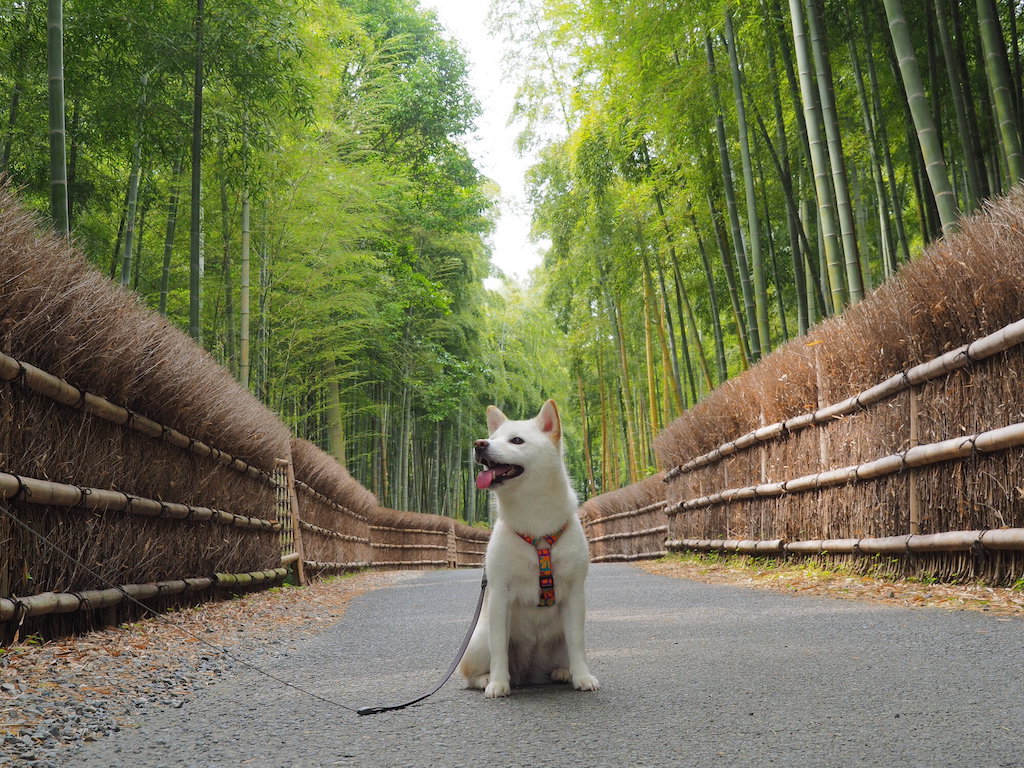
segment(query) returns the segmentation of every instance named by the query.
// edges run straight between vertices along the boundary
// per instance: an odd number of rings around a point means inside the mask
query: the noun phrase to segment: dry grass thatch
[[[0,351],[241,459],[269,474],[277,457],[287,455],[287,429],[186,336],[99,273],[73,247],[39,227],[33,217],[18,208],[9,190],[0,188]],[[102,582],[142,583],[225,572],[246,572],[278,565],[277,535],[215,525],[37,505],[18,501],[8,508],[82,564],[71,562],[7,521],[0,521],[0,595],[75,591],[103,586]],[[219,509],[263,519],[275,519],[274,489],[265,479],[239,473],[212,457],[205,458],[44,398],[16,380],[0,387],[0,466],[4,471],[69,484],[121,490],[132,495]]]
[[[315,528],[303,527],[302,536],[304,555],[307,561],[347,564],[352,568],[362,567],[371,561],[370,534],[370,518],[377,506],[375,497],[359,483],[331,456],[307,441],[292,439],[291,452],[298,489],[299,519]],[[317,492],[311,494],[307,488]]]
[[[378,567],[418,568],[429,567],[450,567],[456,565],[454,529],[455,521],[451,518],[435,515],[401,511],[385,508],[378,508],[371,521],[371,539],[374,553],[373,562]]]
[[[659,473],[624,488],[591,498],[582,507],[580,513],[587,536],[591,543],[591,558],[596,561],[615,559],[636,559],[642,556],[650,557],[664,552],[663,544],[667,531],[667,519],[664,506],[665,487],[663,474]]]

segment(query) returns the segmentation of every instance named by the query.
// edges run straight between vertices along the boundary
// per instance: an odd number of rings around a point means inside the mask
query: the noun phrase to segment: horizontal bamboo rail
[[[300,553],[296,552],[293,552],[288,554],[282,555],[281,560],[281,565],[286,566],[296,562],[301,558]]]
[[[226,452],[190,437],[178,431],[109,401],[105,398],[74,386],[66,381],[32,365],[0,353],[0,380],[10,384],[20,380],[30,390],[61,404],[77,409],[104,420],[169,444],[203,458],[211,457],[232,470],[269,483],[274,482],[270,474]]]
[[[665,550],[655,551],[631,554],[620,554],[616,553],[597,556],[592,558],[591,562],[597,563],[604,562],[626,562],[640,560],[656,559],[665,556],[668,552]]]
[[[408,544],[397,544],[381,543],[373,542],[372,547],[376,549],[423,549],[445,551],[449,550],[447,545]]]
[[[825,423],[868,407],[913,387],[984,360],[1024,342],[1024,318],[995,332],[895,375],[883,382],[848,399],[796,417],[759,428],[668,471],[663,479],[667,483],[688,472],[716,462],[727,456],[758,444],[776,439],[808,427]]]
[[[398,567],[421,566],[441,566],[448,567],[448,560],[414,560],[412,561],[378,561],[368,564],[370,567],[377,568]]]
[[[350,563],[334,562],[304,561],[304,564],[307,569],[318,571],[353,571],[371,567],[373,564],[369,562],[348,562]]]
[[[214,586],[225,587],[253,584],[282,579],[288,574],[284,567],[262,571],[233,574],[216,574],[211,577],[200,577],[140,584],[129,584],[101,590],[87,590],[71,593],[46,592],[24,597],[0,598],[0,622],[23,616],[30,617],[97,609],[117,605],[131,598],[139,601],[178,594],[201,592]]]
[[[448,529],[437,530],[435,529],[418,529],[386,526],[370,525],[370,531],[384,531],[406,533],[442,536],[446,537],[450,534]]]
[[[294,483],[297,490],[299,490],[325,504],[336,511],[350,516],[356,519],[364,522],[368,520],[366,516],[356,512],[338,503],[310,486],[302,481],[296,479]]]
[[[633,510],[629,510],[608,515],[587,521],[585,525],[589,527],[603,523],[623,518],[636,516],[647,513],[652,512],[665,507],[666,501],[662,500],[646,506]]]
[[[667,533],[669,529],[666,525],[646,529],[609,534],[588,539],[590,543],[596,543],[604,541],[632,538],[660,533]]]
[[[686,539],[665,541],[667,550],[676,552],[685,550],[733,552],[743,554],[778,554],[782,553],[805,554],[898,554],[928,552],[953,552],[979,550],[988,551],[1024,551],[1024,527],[967,531],[952,531],[923,535],[910,535],[870,538],[853,538],[797,541],[788,542],[782,539],[766,540],[730,540]]]
[[[321,535],[350,542],[365,544],[370,544],[370,538],[353,536],[348,534],[344,534],[312,524],[300,519],[299,524],[302,529]]]
[[[215,522],[238,528],[279,532],[280,522],[235,514],[210,508],[156,500],[135,496],[119,491],[82,487],[0,472],[0,499],[22,501],[33,504],[99,510],[126,511],[133,515],[199,522]]]
[[[980,433],[948,439],[940,442],[921,445],[859,465],[854,465],[803,476],[787,481],[730,489],[714,494],[684,501],[665,511],[669,515],[729,502],[809,491],[872,479],[905,470],[970,456],[976,453],[991,453],[1024,445],[1024,423],[1018,423]]]

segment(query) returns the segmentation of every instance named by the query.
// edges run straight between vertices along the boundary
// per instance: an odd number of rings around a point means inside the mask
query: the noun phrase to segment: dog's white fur
[[[459,668],[470,687],[484,689],[485,698],[508,697],[512,686],[550,682],[571,682],[575,690],[598,690],[599,682],[588,670],[584,640],[585,606],[584,583],[589,563],[588,545],[577,514],[577,500],[562,459],[560,420],[554,401],[548,400],[534,420],[511,421],[493,405],[486,410],[490,438],[476,442],[478,455],[483,451],[491,461],[523,467],[523,474],[504,480],[491,489],[496,494],[498,515],[485,555],[487,581],[484,610]],[[556,604],[539,607],[539,567],[536,549],[518,535],[523,534],[535,539],[556,533],[564,524],[568,524],[551,549]]]

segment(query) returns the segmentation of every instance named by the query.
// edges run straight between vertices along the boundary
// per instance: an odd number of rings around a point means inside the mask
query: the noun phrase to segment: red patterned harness
[[[555,593],[551,554],[551,548],[569,525],[567,521],[560,529],[553,534],[534,539],[524,534],[516,532],[522,539],[536,548],[538,558],[539,572],[540,600],[537,607],[551,606],[555,604]]]

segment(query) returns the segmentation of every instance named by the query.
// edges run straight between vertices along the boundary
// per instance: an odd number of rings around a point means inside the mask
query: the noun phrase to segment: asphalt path
[[[588,641],[590,669],[602,682],[599,692],[574,692],[565,684],[518,689],[507,699],[487,700],[454,677],[436,696],[405,710],[363,717],[300,694],[243,667],[180,707],[150,713],[144,721],[82,748],[66,765],[78,767],[152,766],[255,767],[372,766],[423,768],[570,766],[1016,766],[1024,766],[1024,624],[1018,619],[936,609],[907,609],[853,601],[797,596],[655,576],[627,565],[593,565],[588,583]],[[436,571],[413,574],[389,587],[365,593],[352,601],[343,619],[329,630],[301,641],[282,654],[254,659],[281,678],[354,707],[400,701],[430,687],[447,667],[465,631],[479,588],[479,571]]]

